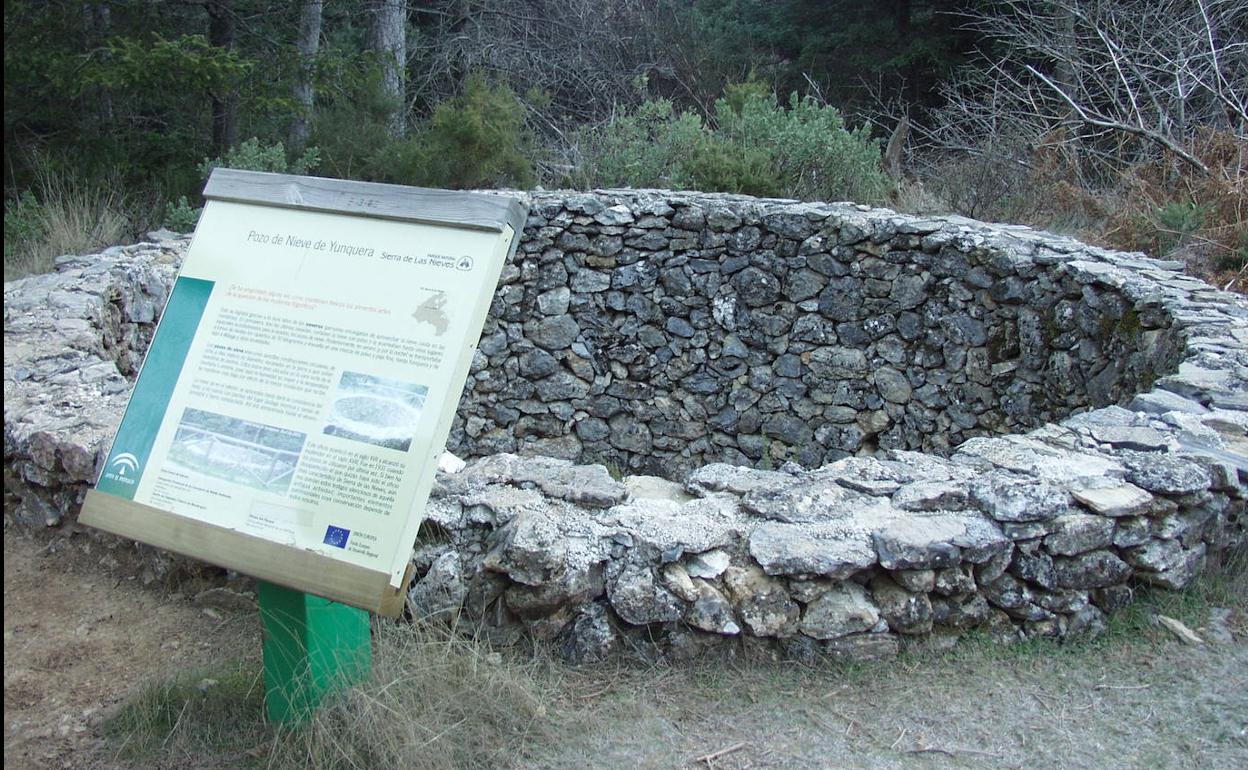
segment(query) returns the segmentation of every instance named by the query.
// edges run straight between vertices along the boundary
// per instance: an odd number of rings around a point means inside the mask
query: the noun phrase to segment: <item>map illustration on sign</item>
[[[412,314],[412,318],[419,322],[427,323],[433,328],[435,335],[440,337],[446,332],[449,322],[445,309],[447,302],[447,296],[445,292],[439,291],[434,291],[429,298],[420,304]]]

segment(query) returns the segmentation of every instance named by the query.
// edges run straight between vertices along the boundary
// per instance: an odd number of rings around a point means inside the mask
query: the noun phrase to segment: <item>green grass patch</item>
[[[237,659],[181,673],[168,679],[147,684],[104,725],[103,732],[117,757],[131,762],[161,764],[196,761],[205,756],[246,758],[246,752],[266,740],[268,730],[262,720],[264,688],[259,662]]]

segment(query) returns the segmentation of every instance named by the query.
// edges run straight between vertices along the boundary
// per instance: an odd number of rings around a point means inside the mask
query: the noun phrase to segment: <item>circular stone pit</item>
[[[1059,236],[956,218],[919,219],[865,207],[652,191],[607,191],[591,194],[535,193],[520,250],[503,273],[452,435],[452,450],[476,458],[460,473],[440,475],[418,551],[409,607],[418,614],[465,613],[499,641],[551,639],[569,660],[594,660],[624,646],[690,656],[743,644],[769,644],[793,655],[888,656],[906,639],[950,638],[977,627],[1008,638],[1096,633],[1140,581],[1180,589],[1214,553],[1243,540],[1248,422],[1248,304],[1180,273],[1178,264],[1093,248]],[[169,239],[61,261],[57,272],[5,285],[5,514],[34,526],[69,520],[98,468],[185,243]],[[142,549],[147,564],[187,566]]]

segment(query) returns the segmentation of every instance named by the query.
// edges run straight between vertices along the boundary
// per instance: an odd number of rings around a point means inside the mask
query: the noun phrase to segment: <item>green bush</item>
[[[534,138],[525,121],[525,109],[510,87],[488,83],[482,76],[473,75],[468,80],[463,94],[437,105],[429,119],[406,139],[387,143],[374,156],[369,163],[378,179],[399,183],[449,188],[529,187],[534,181]]]
[[[1207,215],[1205,208],[1192,201],[1168,201],[1156,209],[1153,226],[1156,232],[1157,253],[1166,254],[1183,245],[1196,233],[1205,227]]]
[[[585,155],[580,168],[585,179],[577,180],[582,187],[612,186],[689,188],[697,184],[686,164],[706,141],[707,132],[700,118],[693,113],[676,111],[667,99],[646,100],[633,112],[612,121],[600,135],[585,131],[581,135]]]
[[[292,159],[288,157],[282,142],[278,141],[271,145],[263,145],[258,138],[253,137],[228,150],[225,156],[202,161],[198,167],[201,176],[207,178],[216,167],[253,171],[296,174],[306,174],[315,169],[320,161],[320,153],[316,147],[309,147],[299,157]]]
[[[275,173],[306,174],[315,169],[320,161],[320,153],[316,147],[309,147],[297,158],[289,158],[281,141],[268,145],[262,144],[258,138],[253,137],[228,150],[224,156],[210,159],[205,158],[198,166],[199,175],[205,179],[217,168],[224,168]],[[176,232],[189,232],[193,230],[202,211],[202,207],[196,208],[189,203],[187,196],[180,196],[177,200],[165,204],[162,226]]]
[[[176,202],[171,202],[166,205],[162,222],[163,227],[174,232],[183,233],[191,232],[195,227],[202,212],[202,207],[197,208],[190,205],[187,196],[180,196]]]
[[[331,176],[447,188],[529,187],[535,182],[535,139],[526,122],[526,108],[508,86],[490,83],[480,75],[469,76],[462,94],[437,104],[429,118],[413,128],[405,138],[394,138],[387,132],[385,103],[373,93],[373,87],[366,82],[349,98],[321,111],[314,126],[314,141],[324,149],[324,170]]]
[[[479,75],[470,76],[462,95],[436,107],[427,125],[418,137],[423,157],[423,174],[417,175],[417,182],[433,186],[464,188],[506,186],[528,187],[533,181],[533,138],[526,126],[524,108],[512,90],[504,85],[492,85]]]
[[[692,112],[678,110],[667,100],[648,100],[634,111],[610,122],[600,134],[582,132],[583,158],[579,182],[585,186],[664,187],[734,192],[765,196],[783,195],[805,199],[881,201],[890,187],[881,167],[879,142],[870,138],[868,128],[848,129],[837,109],[794,94],[784,106],[758,83],[731,85],[715,104],[713,118],[708,124]]]

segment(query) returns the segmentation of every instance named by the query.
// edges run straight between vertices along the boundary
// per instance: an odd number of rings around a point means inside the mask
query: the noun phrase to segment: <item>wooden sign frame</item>
[[[414,499],[422,509],[432,482],[437,457],[443,452],[453,416],[500,270],[514,254],[528,209],[519,199],[503,195],[466,193],[308,177],[219,169],[213,173],[203,193],[210,207],[216,202],[339,215],[497,234],[504,253],[486,268],[495,270],[484,296],[477,297],[466,332],[468,348],[458,352],[446,391],[455,401],[443,407],[432,433],[432,450]],[[402,613],[411,565],[397,578],[394,570],[374,569],[242,531],[94,489],[88,492],[78,520],[83,524],[184,555],[201,559],[269,582],[391,617]],[[404,531],[408,549],[415,540],[415,525],[409,520]],[[98,484],[102,484],[119,447],[113,446]],[[154,348],[161,332],[160,325],[153,340]]]

